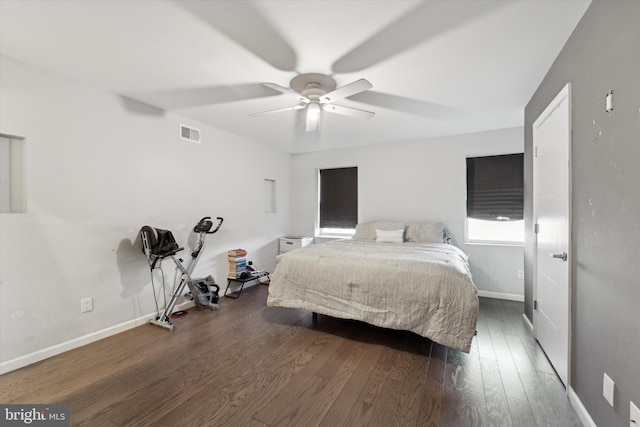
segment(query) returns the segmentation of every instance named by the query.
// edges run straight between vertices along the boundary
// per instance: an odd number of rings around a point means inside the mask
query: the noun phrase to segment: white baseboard
[[[575,392],[570,385],[567,389],[567,395],[571,404],[583,425],[587,427],[597,427],[596,423],[593,420],[588,412]],[[533,335],[534,330],[532,322],[528,319],[526,315],[523,313],[524,322],[530,329]]]
[[[593,420],[588,412],[575,392],[571,387],[568,387],[568,397],[570,402],[572,406],[576,412],[583,425],[587,427],[597,427],[597,424]]]
[[[512,294],[503,293],[499,292],[486,291],[478,290],[478,296],[499,299],[515,301],[520,302],[524,302],[524,295]]]
[[[7,373],[71,350],[125,331],[144,324],[156,316],[156,312],[133,319],[74,339],[52,346],[45,348],[17,358],[0,363],[0,375]],[[194,306],[194,301],[187,301],[175,307],[179,310],[183,310]]]

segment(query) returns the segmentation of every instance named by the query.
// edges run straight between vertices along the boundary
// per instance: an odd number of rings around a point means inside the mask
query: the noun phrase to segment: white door
[[[533,204],[535,231],[534,320],[534,334],[560,378],[566,387],[569,369],[570,293],[570,152],[571,128],[571,96],[570,85],[568,83],[533,124],[533,145],[534,149],[533,170]]]

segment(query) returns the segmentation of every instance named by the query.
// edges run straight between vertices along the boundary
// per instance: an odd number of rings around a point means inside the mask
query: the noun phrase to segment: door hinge
[[[534,147],[534,157],[536,157],[537,159],[538,155],[538,147],[536,147],[538,146]]]
[[[539,232],[539,225],[540,224],[536,223],[534,225],[534,234],[538,234]]]
[[[537,310],[538,308],[538,301],[536,300],[533,301],[533,306],[534,310]]]

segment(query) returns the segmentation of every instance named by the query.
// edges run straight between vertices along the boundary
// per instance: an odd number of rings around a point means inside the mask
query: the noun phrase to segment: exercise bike
[[[174,282],[173,292],[162,313],[148,322],[173,331],[174,326],[171,322],[170,317],[181,294],[187,285],[198,310],[205,308],[213,310],[218,308],[219,288],[211,275],[205,278],[192,278],[191,275],[198,261],[204,245],[206,235],[216,233],[220,228],[223,222],[223,218],[217,217],[218,224],[212,231],[213,223],[210,217],[203,217],[192,230],[198,234],[198,239],[191,250],[190,259],[185,267],[183,260],[176,257],[176,254],[184,249],[178,245],[170,231],[147,226],[143,226],[140,233],[143,246],[143,250],[149,261],[149,265],[152,272],[161,261],[166,258],[171,258],[176,266],[176,276]],[[156,300],[156,307],[159,311]]]

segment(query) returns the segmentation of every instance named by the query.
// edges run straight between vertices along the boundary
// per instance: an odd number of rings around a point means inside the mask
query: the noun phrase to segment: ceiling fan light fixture
[[[316,102],[310,102],[307,107],[306,126],[305,128],[306,132],[312,132],[317,130],[319,121],[319,115],[321,110],[320,105]]]
[[[319,115],[321,110],[320,105],[316,102],[310,102],[307,107],[307,115],[311,117],[317,118]]]

